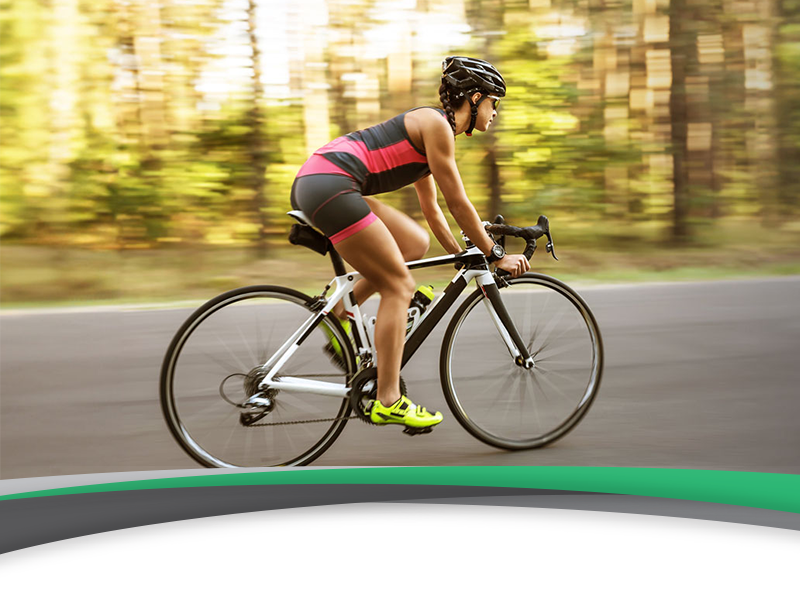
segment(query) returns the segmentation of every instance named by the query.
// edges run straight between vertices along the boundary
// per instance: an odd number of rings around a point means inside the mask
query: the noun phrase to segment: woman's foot
[[[373,401],[370,413],[371,422],[378,425],[395,424],[404,425],[408,427],[417,428],[423,428],[435,426],[441,422],[443,418],[442,413],[437,411],[434,415],[424,407],[416,405],[405,396],[401,396],[392,406],[386,407],[379,401]]]

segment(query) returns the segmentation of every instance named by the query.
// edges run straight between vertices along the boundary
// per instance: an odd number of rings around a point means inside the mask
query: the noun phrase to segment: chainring
[[[352,411],[359,419],[371,424],[370,413],[372,405],[376,398],[377,390],[377,368],[373,367],[369,367],[357,373],[350,382],[351,390],[349,396],[349,401]],[[407,396],[407,388],[405,382],[401,376],[399,381],[401,394]]]

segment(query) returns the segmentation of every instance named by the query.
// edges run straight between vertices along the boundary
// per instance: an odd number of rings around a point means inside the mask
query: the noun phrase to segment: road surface
[[[577,288],[594,311],[605,339],[606,367],[600,395],[582,423],[558,443],[544,449],[512,453],[486,446],[465,432],[447,410],[439,385],[438,356],[445,319],[403,372],[420,403],[442,410],[446,419],[431,435],[408,438],[397,428],[376,428],[352,421],[334,445],[313,465],[567,465],[712,469],[800,473],[800,277],[767,280],[611,286]],[[190,309],[133,310],[116,308],[67,311],[5,311],[0,318],[0,479],[71,474],[191,468],[197,466],[174,442],[163,420],[158,399],[159,369],[166,347]]]

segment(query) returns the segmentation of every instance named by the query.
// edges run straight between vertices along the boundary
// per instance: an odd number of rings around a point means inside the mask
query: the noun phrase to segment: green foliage
[[[494,135],[457,140],[457,159],[468,194],[485,219],[498,204],[488,177],[493,166],[501,176],[499,207],[508,219],[524,223],[545,212],[578,243],[598,243],[599,223],[616,231],[614,240],[631,244],[668,235],[673,207],[672,149],[670,142],[669,89],[661,88],[658,109],[634,108],[633,90],[650,92],[648,52],[667,50],[672,41],[647,42],[644,17],[628,2],[591,10],[581,3],[555,1],[548,12],[519,1],[467,2],[472,36],[464,48],[415,47],[413,92],[405,99],[388,93],[388,60],[365,51],[365,32],[391,23],[377,2],[332,3],[329,26],[316,29],[314,38],[298,38],[301,45],[322,44],[323,63],[288,61],[291,92],[280,99],[260,97],[251,65],[220,74],[219,56],[227,52],[245,65],[253,52],[247,30],[246,19],[217,0],[198,3],[140,0],[129,2],[62,0],[52,3],[23,0],[3,4],[0,13],[0,134],[1,240],[95,248],[142,248],[220,244],[247,246],[269,239],[273,245],[284,240],[292,181],[306,157],[306,122],[314,101],[327,101],[331,135],[364,119],[358,109],[385,116],[416,104],[435,103],[436,68],[443,52],[490,53],[506,77],[509,95],[501,102]],[[796,23],[797,0],[779,0],[769,47],[744,48],[756,26],[770,25],[754,16],[731,13],[732,2],[722,0],[706,5],[702,20],[681,13],[693,44],[719,45],[724,64],[691,58],[687,72],[691,122],[714,125],[711,145],[688,155],[689,220],[705,228],[724,218],[754,219],[779,208],[783,225],[797,218],[800,191],[800,26]],[[745,71],[745,58],[766,53],[773,59],[759,64],[772,88],[747,87],[754,73]],[[330,89],[295,87],[311,71],[325,67]],[[582,23],[583,33],[553,33],[553,17]],[[607,94],[604,77],[627,81],[623,93]],[[59,27],[56,8],[72,10],[70,28]],[[569,52],[548,52],[549,44],[566,41],[573,46]],[[420,22],[441,17],[422,5],[417,11]],[[408,210],[409,198],[395,193],[386,200]],[[159,17],[157,45],[147,29]],[[654,17],[668,16],[661,5]],[[213,90],[231,84],[227,93]],[[263,181],[263,199],[256,191]]]

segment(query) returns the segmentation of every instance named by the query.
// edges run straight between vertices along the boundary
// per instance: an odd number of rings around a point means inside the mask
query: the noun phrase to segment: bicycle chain
[[[354,419],[358,419],[360,418],[356,415],[346,417],[330,418],[289,421],[270,423],[259,423],[248,425],[246,427],[266,427],[286,425],[326,422],[344,421]]]
[[[250,427],[268,427],[288,425],[327,422],[333,422],[353,420],[354,419],[359,420],[367,424],[372,424],[368,418],[361,418],[358,414],[354,414],[347,417],[326,418],[291,421],[287,421],[270,423],[255,423],[245,426]],[[403,395],[407,394],[407,388],[405,382],[401,376],[400,378],[400,384],[401,392]],[[354,376],[352,381],[355,381],[356,377],[366,369],[364,369]],[[373,372],[376,369],[371,368]]]

